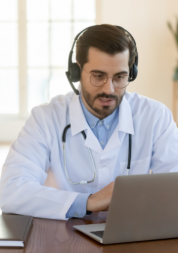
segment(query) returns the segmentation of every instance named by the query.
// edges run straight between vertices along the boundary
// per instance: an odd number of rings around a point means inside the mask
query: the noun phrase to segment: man
[[[2,171],[2,177],[0,185],[0,206],[3,212],[8,212],[54,219],[66,219],[72,217],[83,217],[87,212],[108,210],[116,176],[127,174],[128,149],[129,145],[129,134],[132,134],[132,145],[131,164],[129,174],[148,174],[150,169],[155,173],[178,171],[178,132],[170,111],[161,103],[139,95],[135,93],[131,94],[126,92],[126,87],[132,77],[130,72],[137,56],[136,46],[131,37],[123,29],[110,25],[99,25],[87,29],[78,39],[76,57],[80,70],[80,94],[70,93],[65,96],[60,95],[52,99],[50,103],[36,107],[17,138],[12,144]],[[56,178],[57,189],[44,185],[49,167]],[[66,140],[64,149],[62,139],[63,132],[68,124],[72,125],[66,131]]]

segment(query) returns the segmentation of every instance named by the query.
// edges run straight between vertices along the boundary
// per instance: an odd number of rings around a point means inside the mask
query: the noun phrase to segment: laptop
[[[152,240],[174,238],[178,238],[178,172],[174,173],[165,173],[153,174],[139,175],[119,176],[116,178],[112,197],[107,217],[106,223],[99,224],[83,225],[74,226],[74,228],[92,238],[102,244],[110,244],[131,242]]]

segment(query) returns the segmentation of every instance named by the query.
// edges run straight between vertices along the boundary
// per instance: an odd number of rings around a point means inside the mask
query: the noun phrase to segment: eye
[[[100,79],[104,77],[104,75],[100,73],[94,73],[92,74],[95,78]]]
[[[120,80],[125,79],[129,76],[125,75],[117,75],[113,78],[115,78],[115,80]]]
[[[114,76],[118,79],[121,79],[125,77],[121,75],[116,75],[118,76]]]

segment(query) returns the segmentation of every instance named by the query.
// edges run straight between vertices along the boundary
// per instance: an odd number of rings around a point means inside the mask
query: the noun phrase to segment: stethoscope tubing
[[[90,148],[88,148],[88,150],[94,169],[94,175],[93,179],[89,181],[83,180],[79,181],[81,182],[76,182],[76,183],[71,181],[68,175],[67,169],[66,167],[66,163],[65,146],[67,130],[72,126],[69,124],[64,128],[62,136],[63,148],[63,157],[65,173],[67,178],[70,183],[74,185],[83,184],[91,183],[95,180],[96,176],[96,168],[95,164]],[[129,174],[131,159],[132,137],[130,133],[129,135],[129,139],[128,156],[127,172],[127,176]],[[86,139],[86,135],[84,131],[81,131],[82,136],[83,134],[84,139]]]
[[[66,139],[67,130],[71,127],[70,123],[69,125],[67,125],[64,129],[62,136],[63,146],[63,153],[64,167],[67,178],[70,183],[74,185],[83,184],[91,183],[95,180],[96,176],[96,168],[95,164],[90,148],[88,148],[88,151],[94,168],[94,175],[93,179],[89,181],[83,180],[79,181],[81,182],[76,182],[76,183],[71,181],[68,175],[67,169],[66,166],[65,149],[65,145]],[[86,139],[86,135],[84,131],[81,132],[84,138],[85,139]]]

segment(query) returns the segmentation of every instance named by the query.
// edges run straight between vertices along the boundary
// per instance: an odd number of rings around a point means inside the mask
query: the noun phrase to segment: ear
[[[78,64],[80,71],[81,74],[81,66],[79,62],[77,61],[75,62]]]

